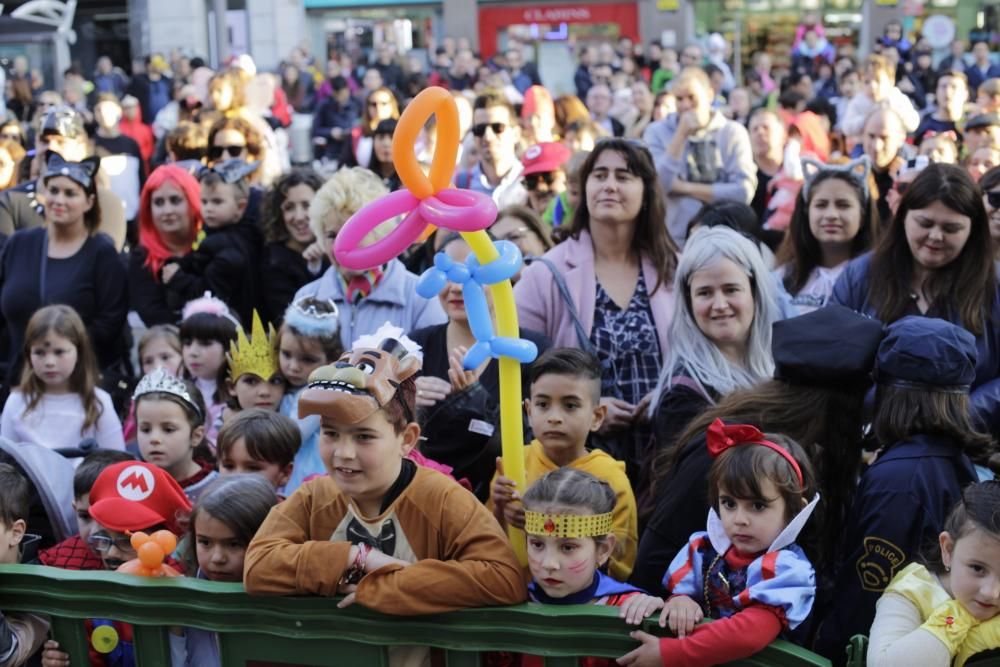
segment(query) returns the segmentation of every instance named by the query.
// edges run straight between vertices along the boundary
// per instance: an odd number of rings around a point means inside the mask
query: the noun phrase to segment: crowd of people
[[[0,560],[80,570],[117,569],[138,557],[133,533],[166,530],[181,539],[166,565],[195,578],[243,583],[250,594],[344,596],[341,601],[403,616],[521,602],[616,605],[626,625],[658,613],[664,638],[634,630],[636,648],[616,661],[623,665],[712,665],[748,657],[781,637],[842,663],[851,637],[868,635],[868,665],[957,665],[1000,646],[1000,289],[1000,69],[987,42],[955,42],[942,60],[892,22],[867,55],[831,41],[817,15],[805,15],[784,69],[760,50],[737,80],[730,43],[716,33],[677,49],[621,41],[580,46],[573,94],[552,95],[523,43],[484,59],[463,39],[443,39],[425,63],[382,43],[370,55],[353,48],[320,62],[301,47],[274,73],[260,72],[246,55],[215,71],[181,52],[138,60],[130,77],[102,56],[91,78],[71,67],[59,91],[45,90],[25,59],[15,60],[6,91],[8,117],[0,126],[0,367],[4,390],[0,443],[51,454],[40,478],[61,480],[62,510],[76,514],[77,534],[61,536],[30,507],[39,475],[23,457],[0,457]],[[499,361],[465,367],[466,353],[479,342],[460,284],[429,298],[417,294],[418,277],[443,255],[448,265],[466,263],[472,251],[461,235],[438,228],[383,265],[360,271],[339,264],[333,242],[355,212],[403,186],[392,157],[397,120],[414,96],[431,84],[449,90],[459,112],[460,149],[452,183],[490,196],[499,210],[490,236],[517,245],[526,263],[512,279],[521,337],[538,347],[538,359],[522,366],[526,486],[506,476],[501,456]],[[42,616],[0,614],[0,665],[69,665]],[[178,627],[170,638],[175,665],[217,666],[220,646],[211,631]],[[132,665],[132,628],[116,619],[92,619],[87,628],[114,627],[120,645],[91,655],[93,665]],[[294,114],[312,114],[311,160],[293,166],[289,132]],[[432,117],[411,148],[428,170],[438,144]],[[391,648],[392,665],[430,664],[426,647]],[[497,652],[485,658],[493,665],[536,665],[534,657]],[[511,527],[527,534],[525,566],[508,539]]]

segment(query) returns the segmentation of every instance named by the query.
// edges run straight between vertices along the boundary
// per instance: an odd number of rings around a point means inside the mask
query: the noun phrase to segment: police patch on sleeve
[[[906,559],[904,551],[891,542],[879,537],[865,537],[863,541],[864,552],[856,563],[856,569],[862,588],[867,591],[881,593],[893,579],[896,573],[905,563]]]

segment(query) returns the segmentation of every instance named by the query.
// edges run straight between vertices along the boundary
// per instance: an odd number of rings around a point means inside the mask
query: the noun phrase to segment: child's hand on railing
[[[620,607],[620,612],[619,617],[625,619],[627,624],[638,625],[648,616],[657,610],[661,609],[664,605],[664,600],[658,597],[645,594],[639,594],[628,597]]]
[[[42,667],[68,667],[70,664],[70,658],[69,654],[59,650],[60,646],[59,643],[53,640],[47,640],[43,646],[42,659]]]
[[[412,563],[391,556],[375,548],[370,548],[363,559],[364,572],[367,574],[387,565],[396,564],[404,568],[412,564]],[[344,608],[352,605],[355,601],[357,585],[341,581],[338,585],[337,592],[346,596],[337,604],[337,608]],[[353,545],[349,553],[349,562],[354,562],[355,550],[360,547]]]
[[[658,622],[662,628],[668,625],[670,629],[679,639],[693,632],[695,626],[704,616],[701,606],[691,598],[685,595],[677,595],[667,600]]]
[[[498,522],[505,528],[510,525],[520,529],[524,529],[524,510],[514,481],[504,476],[502,457],[497,457],[496,462],[497,475],[491,487],[491,497],[494,507],[494,515]]]
[[[630,633],[631,637],[641,642],[640,646],[617,660],[617,664],[624,666],[637,667],[661,667],[663,663],[660,652],[660,639],[642,631],[637,630]]]

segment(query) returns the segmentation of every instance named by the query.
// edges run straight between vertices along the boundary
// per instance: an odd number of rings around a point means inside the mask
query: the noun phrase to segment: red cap
[[[563,144],[559,142],[545,142],[528,147],[522,158],[523,170],[522,175],[555,171],[568,161],[572,154],[570,150]]]
[[[191,512],[191,503],[178,483],[163,469],[144,462],[125,461],[109,466],[100,473],[90,492],[90,512],[96,522],[110,529],[121,532],[145,530],[162,524],[175,534],[181,533],[178,523],[179,516]]]
[[[555,114],[555,106],[551,95],[547,89],[539,85],[532,85],[525,93],[521,113],[522,119],[526,119],[535,114],[547,116],[554,118]]]

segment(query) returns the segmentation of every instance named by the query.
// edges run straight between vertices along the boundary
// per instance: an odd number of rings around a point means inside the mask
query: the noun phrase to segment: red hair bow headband
[[[716,458],[725,451],[733,447],[747,445],[757,445],[766,447],[776,452],[788,461],[796,474],[800,487],[804,488],[804,479],[799,465],[787,450],[776,444],[765,439],[763,433],[753,425],[727,425],[717,418],[707,429],[706,438],[708,451],[712,458]]]

